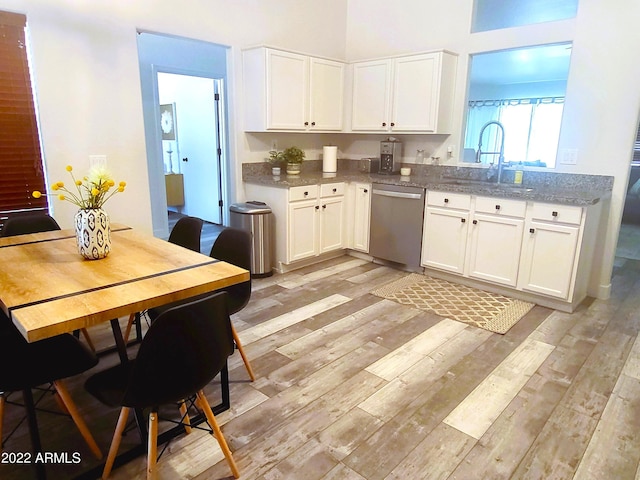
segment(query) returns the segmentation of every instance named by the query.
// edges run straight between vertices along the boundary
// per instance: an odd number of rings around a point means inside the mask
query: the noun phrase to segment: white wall
[[[151,232],[151,218],[136,38],[136,29],[187,37],[231,46],[231,92],[232,102],[240,80],[240,48],[251,45],[266,44],[340,58],[344,57],[346,26],[346,0],[183,0],[178,3],[171,0],[0,0],[0,9],[26,14],[30,31],[35,79],[47,172],[50,181],[67,180],[65,166],[71,163],[77,173],[89,168],[88,155],[107,154],[109,167],[117,180],[124,179],[128,182],[127,192],[113,198],[107,206],[113,222],[123,223]],[[250,155],[241,128],[241,98],[236,98],[230,114],[231,130],[236,133],[231,139],[232,160],[239,171],[241,162]],[[53,200],[54,215],[63,227],[70,227],[75,210],[73,205]]]

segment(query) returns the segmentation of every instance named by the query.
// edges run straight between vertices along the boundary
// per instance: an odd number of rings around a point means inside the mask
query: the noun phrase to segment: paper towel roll
[[[323,172],[328,173],[335,173],[337,170],[337,146],[323,146]]]

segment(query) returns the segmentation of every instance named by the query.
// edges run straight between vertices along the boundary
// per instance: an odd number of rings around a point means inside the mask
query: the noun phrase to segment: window
[[[475,0],[472,24],[472,32],[479,32],[553,21],[563,20],[575,17],[577,12],[578,0]]]
[[[19,213],[39,212],[46,211],[48,207],[46,196],[35,200],[30,193],[35,190],[45,191],[45,179],[35,109],[35,104],[32,90],[25,37],[26,18],[24,15],[0,11],[0,225],[9,216]]]
[[[504,145],[504,161],[512,163],[522,163],[529,166],[554,167],[563,109],[564,97],[536,98],[480,101],[470,101],[468,111],[468,125],[464,148],[471,149],[477,148],[480,142],[479,133],[488,121],[497,121],[502,124],[505,132]],[[482,152],[498,152],[500,148],[501,136],[497,128],[488,127],[483,133],[482,144]],[[483,163],[497,162],[497,155],[483,155],[479,160]]]
[[[471,68],[467,96],[466,125],[464,144],[463,162],[474,162],[478,160],[478,147],[483,126],[490,121],[498,121],[503,125],[505,132],[505,161],[540,167],[555,168],[556,156],[570,64],[572,46],[569,42],[479,53],[471,55]],[[498,156],[482,153],[490,151],[499,151],[500,139],[497,126],[490,126],[483,132],[482,149],[479,160],[483,163],[497,162]]]

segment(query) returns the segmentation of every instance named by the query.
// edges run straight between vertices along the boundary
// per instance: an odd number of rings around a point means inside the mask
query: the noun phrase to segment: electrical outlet
[[[278,149],[278,144],[277,140],[272,140],[271,145],[271,150],[275,151],[276,150]]]
[[[563,149],[562,154],[559,161],[560,164],[571,165],[576,165],[577,161],[578,149]]]
[[[105,155],[89,155],[89,164],[91,168],[98,166],[101,167],[106,167],[107,165],[107,156]]]

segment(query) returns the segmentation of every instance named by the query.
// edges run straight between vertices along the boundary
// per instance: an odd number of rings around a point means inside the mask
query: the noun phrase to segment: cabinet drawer
[[[343,196],[345,192],[345,183],[341,182],[342,183],[334,183],[324,184],[320,185],[320,196],[324,198],[325,197],[338,196]]]
[[[531,209],[531,218],[535,220],[548,221],[578,225],[581,223],[582,213],[582,207],[562,205],[557,205],[541,203],[534,203]]]
[[[469,210],[471,203],[471,196],[468,194],[434,191],[428,191],[427,200],[428,205],[444,207],[456,209],[462,209]]]
[[[508,216],[523,218],[525,217],[526,205],[526,201],[489,197],[476,197],[475,204],[475,211],[484,213],[497,214]]]
[[[305,186],[291,187],[289,190],[289,201],[295,201],[312,199],[316,199],[318,196],[318,185],[307,185]]]

